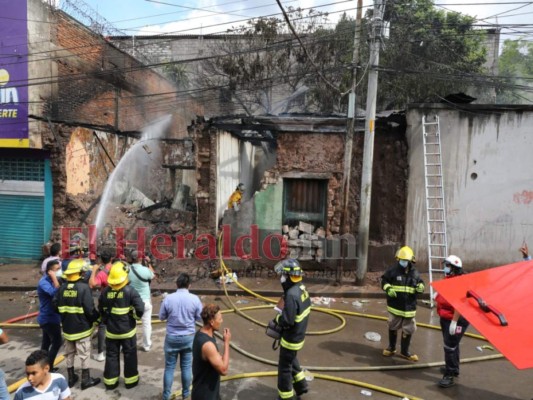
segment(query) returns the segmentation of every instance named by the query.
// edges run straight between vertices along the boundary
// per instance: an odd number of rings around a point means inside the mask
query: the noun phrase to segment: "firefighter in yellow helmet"
[[[423,293],[425,287],[419,273],[414,266],[415,262],[415,258],[413,250],[409,246],[404,246],[397,251],[396,256],[396,264],[388,268],[381,278],[381,283],[382,289],[387,293],[387,309],[389,313],[388,323],[389,333],[389,346],[383,352],[383,356],[393,356],[396,352],[397,332],[400,328],[402,331],[400,356],[410,361],[418,361],[418,355],[409,353],[409,348],[412,336],[416,330],[416,323],[415,319],[418,294]]]
[[[239,183],[235,190],[230,197],[228,201],[228,209],[234,209],[235,211],[239,211],[242,199],[242,196],[245,190],[245,187],[243,183]]]
[[[302,281],[303,271],[297,259],[287,259],[279,262],[275,267],[275,272],[279,275],[284,294],[278,305],[280,312],[276,317],[275,321],[281,329],[280,351],[278,365],[278,400],[296,399],[308,392],[308,385],[297,357],[297,352],[303,348],[311,309],[311,303],[309,295]]]
[[[103,322],[107,327],[106,336],[106,354],[104,372],[104,382],[106,389],[111,390],[118,387],[120,371],[120,354],[121,348],[124,358],[124,381],[127,389],[134,387],[139,383],[136,337],[136,323],[142,316],[144,312],[144,303],[136,290],[128,284],[129,267],[127,263],[118,260],[111,267],[108,278],[108,286],[102,292],[99,299],[99,310],[102,316]]]
[[[91,351],[91,335],[94,329],[94,325],[100,317],[94,303],[91,290],[86,282],[80,276],[87,263],[84,259],[73,259],[64,272],[67,282],[63,283],[55,295],[53,302],[61,316],[63,333],[65,340],[65,354],[67,361],[68,383],[69,387],[73,387],[80,377],[74,372],[74,359],[76,354],[80,357],[82,369],[82,376],[81,389],[83,390],[101,383],[99,378],[90,378],[89,362]]]

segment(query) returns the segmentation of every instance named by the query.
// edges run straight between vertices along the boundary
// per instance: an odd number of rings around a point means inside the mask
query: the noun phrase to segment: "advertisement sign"
[[[0,10],[2,10],[2,20],[0,24],[0,147],[29,147],[28,130],[28,65],[27,4],[27,0],[0,0]]]

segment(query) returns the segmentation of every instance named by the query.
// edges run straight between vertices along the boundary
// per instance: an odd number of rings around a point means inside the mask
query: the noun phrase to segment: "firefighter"
[[[461,340],[470,323],[460,315],[457,310],[438,293],[435,298],[437,306],[437,311],[440,318],[440,322],[443,338],[443,343],[445,359],[445,367],[441,370],[445,376],[437,383],[441,387],[446,388],[454,385],[454,378],[459,376],[460,351],[459,346]],[[460,258],[454,255],[450,255],[443,261],[444,267],[445,279],[449,279],[464,274],[462,262]]]
[[[106,334],[106,354],[104,372],[104,383],[108,391],[114,389],[118,386],[120,373],[120,354],[121,348],[124,358],[124,381],[127,389],[136,387],[139,381],[136,338],[136,322],[142,318],[144,310],[144,303],[137,291],[128,284],[128,278],[129,268],[128,264],[122,261],[116,261],[111,267],[108,278],[108,286],[102,292],[99,299],[99,309],[104,323],[107,327]]]
[[[91,350],[91,336],[94,330],[94,326],[100,317],[94,304],[90,288],[81,278],[81,272],[87,261],[80,259],[75,259],[70,262],[64,273],[67,282],[63,283],[55,295],[53,302],[61,316],[63,334],[65,341],[65,354],[67,361],[68,383],[69,387],[73,387],[78,380],[78,376],[74,371],[74,359],[77,354],[81,360],[82,372],[81,390],[100,384],[100,378],[90,378],[89,361]]]
[[[397,263],[387,269],[381,278],[381,283],[382,289],[387,293],[387,309],[389,313],[388,323],[389,333],[389,346],[383,350],[383,356],[393,356],[396,352],[397,332],[400,328],[402,331],[400,356],[410,361],[418,361],[418,356],[415,354],[410,354],[409,349],[412,336],[416,330],[416,315],[417,295],[423,292],[425,288],[424,283],[415,267],[415,258],[413,250],[409,246],[404,246],[397,251],[396,255]]]
[[[239,211],[241,202],[242,200],[242,196],[245,190],[245,187],[243,183],[239,183],[235,190],[230,197],[228,201],[228,209],[234,209],[235,211]]]
[[[284,400],[297,398],[308,391],[308,385],[303,371],[297,358],[297,352],[303,348],[311,306],[309,295],[302,283],[303,271],[298,261],[294,259],[289,259],[279,262],[274,269],[279,276],[284,293],[278,304],[278,308],[282,311],[276,316],[275,321],[282,330],[281,336],[278,369],[278,399]]]

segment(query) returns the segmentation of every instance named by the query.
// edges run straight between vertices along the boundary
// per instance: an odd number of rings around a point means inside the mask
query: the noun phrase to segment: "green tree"
[[[163,74],[171,81],[175,83],[178,88],[183,89],[187,88],[189,85],[189,80],[187,68],[184,64],[173,64],[171,63],[163,66]]]
[[[402,108],[410,102],[438,101],[440,96],[459,91],[466,91],[474,82],[470,74],[479,74],[484,72],[483,65],[486,59],[485,31],[474,29],[474,18],[469,16],[436,8],[431,0],[409,0],[392,2],[386,13],[386,18],[390,24],[390,37],[385,39],[380,64],[383,68],[383,73],[380,73],[379,94],[381,105],[390,108]]]
[[[511,104],[530,103],[533,99],[533,89],[532,85],[533,73],[533,44],[526,41],[505,40],[502,53],[499,58],[499,74],[502,78],[502,84],[499,88],[498,97],[498,102]]]
[[[309,59],[298,41],[290,34],[284,21],[277,18],[264,18],[231,30],[223,43],[212,49],[213,54],[222,54],[223,56],[203,62],[200,75],[203,87],[222,87],[227,103],[238,104],[250,114],[289,111],[346,112],[348,91],[352,80],[352,60],[355,20],[344,14],[333,28],[328,23],[328,16],[313,10],[305,11],[290,8],[288,14],[313,63]],[[468,90],[474,82],[472,74],[481,74],[486,57],[485,31],[473,29],[474,18],[457,13],[437,9],[430,0],[397,0],[388,6],[385,19],[390,25],[390,36],[382,38],[384,47],[381,52],[378,108],[403,108],[410,102],[436,101],[449,93]],[[360,59],[357,67],[358,103],[362,108],[366,93],[366,72],[368,68],[370,22],[373,16],[370,9],[361,23]],[[283,108],[276,105],[278,99],[307,86],[306,95],[286,102]]]

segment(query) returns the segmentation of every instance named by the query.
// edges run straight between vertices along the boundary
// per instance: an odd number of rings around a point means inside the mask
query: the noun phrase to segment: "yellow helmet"
[[[396,259],[399,260],[405,260],[409,261],[413,263],[415,262],[415,258],[413,250],[408,246],[404,246],[398,250],[396,254]]]
[[[65,274],[68,281],[76,279],[76,277],[70,275],[80,274],[82,270],[82,269],[86,268],[87,261],[83,259],[75,259],[71,261],[70,261],[68,265],[66,270],[64,272],[64,276]]]
[[[116,261],[118,262],[113,263],[109,273],[108,280],[109,285],[114,286],[120,285],[125,282],[128,277],[129,269],[128,264],[121,261]]]

